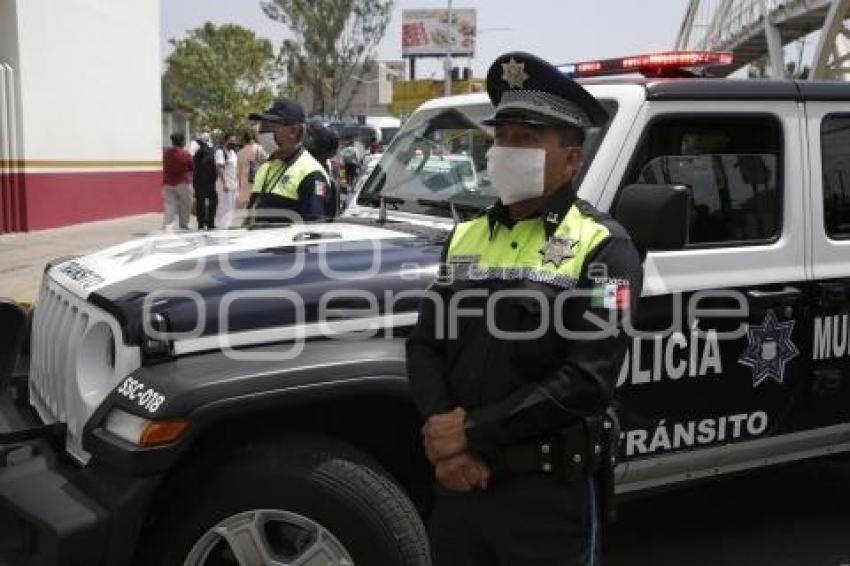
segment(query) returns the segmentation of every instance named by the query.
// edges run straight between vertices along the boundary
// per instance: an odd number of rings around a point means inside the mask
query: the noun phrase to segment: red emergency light
[[[672,51],[666,52],[644,54],[604,60],[582,62],[562,65],[557,68],[567,76],[578,78],[633,73],[640,73],[648,77],[680,77],[699,76],[694,69],[719,66],[730,66],[733,62],[733,53],[723,52],[695,51]]]
[[[595,61],[591,62],[580,63],[576,65],[577,72],[584,75],[590,75],[599,72],[602,68],[601,62]]]

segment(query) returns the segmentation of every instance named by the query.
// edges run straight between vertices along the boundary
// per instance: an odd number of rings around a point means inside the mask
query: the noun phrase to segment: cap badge
[[[530,77],[524,70],[525,63],[517,62],[512,56],[508,62],[502,64],[503,72],[502,79],[508,84],[509,88],[524,88],[524,84]]]
[[[547,242],[538,252],[543,256],[542,263],[545,264],[550,262],[559,268],[564,259],[575,257],[572,252],[572,248],[578,241],[567,236],[553,235]]]

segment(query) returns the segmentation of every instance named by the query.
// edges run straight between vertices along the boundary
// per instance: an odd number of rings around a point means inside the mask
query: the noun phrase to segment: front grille
[[[48,272],[45,276],[35,308],[33,321],[29,385],[31,403],[45,423],[65,422],[68,430],[67,450],[80,461],[86,461],[89,455],[82,450],[82,430],[92,413],[120,380],[140,365],[138,348],[124,346],[120,327],[111,315],[70,292],[53,280]],[[90,375],[81,375],[81,351],[88,332],[97,324],[110,326],[115,338],[114,370],[104,372],[104,379],[92,382]]]
[[[68,421],[66,399],[68,387],[76,373],[75,368],[76,358],[73,353],[79,348],[79,342],[89,326],[90,316],[74,296],[49,281],[42,288],[33,318],[32,352],[30,375],[30,395],[43,420],[47,422]]]

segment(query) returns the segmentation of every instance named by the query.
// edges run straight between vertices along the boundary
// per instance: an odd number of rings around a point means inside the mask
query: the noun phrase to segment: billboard
[[[447,54],[449,38],[448,11],[443,9],[432,9],[430,10],[403,10],[402,15],[402,56],[406,57],[417,56],[442,56]],[[476,39],[476,9],[453,9],[452,14],[451,36],[452,40],[451,53],[457,56],[474,56]]]

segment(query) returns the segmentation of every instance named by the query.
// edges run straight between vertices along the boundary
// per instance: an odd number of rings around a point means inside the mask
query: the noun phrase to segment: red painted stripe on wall
[[[3,226],[1,231],[22,231],[48,228],[162,210],[161,189],[162,171],[101,171],[1,174],[11,179],[0,186],[17,186],[18,198],[6,191],[2,192],[4,217],[7,209],[12,209],[7,215],[12,218],[19,217],[18,225]]]
[[[25,224],[25,212],[26,208],[23,193],[23,175],[0,172],[0,234],[10,232],[14,232],[23,231]]]

